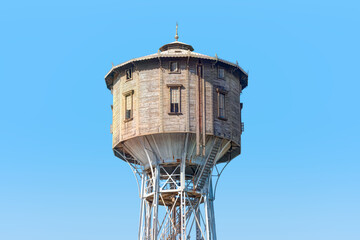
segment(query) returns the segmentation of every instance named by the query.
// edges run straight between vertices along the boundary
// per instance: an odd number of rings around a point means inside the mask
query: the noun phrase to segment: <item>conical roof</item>
[[[129,65],[129,64],[141,61],[145,61],[153,59],[168,58],[176,58],[181,57],[189,59],[190,58],[201,59],[205,59],[214,61],[215,63],[220,62],[224,64],[228,65],[234,68],[233,72],[234,71],[239,71],[247,77],[248,74],[236,63],[232,63],[223,59],[218,58],[218,56],[213,57],[206,55],[194,52],[194,48],[191,45],[178,41],[179,35],[178,37],[177,25],[176,30],[175,41],[164,45],[160,47],[158,52],[156,53],[141,57],[132,59],[118,65],[112,67],[110,71],[106,74],[105,78],[107,86],[110,89],[113,82],[113,78],[116,72],[121,68]],[[243,82],[242,83],[244,89],[247,85],[247,81]]]

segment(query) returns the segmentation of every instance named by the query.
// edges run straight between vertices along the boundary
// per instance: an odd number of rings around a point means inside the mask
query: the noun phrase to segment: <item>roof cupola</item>
[[[190,45],[178,41],[179,38],[178,33],[178,24],[176,24],[176,28],[175,41],[171,43],[169,43],[161,47],[159,50],[162,52],[170,50],[174,50],[178,49],[179,50],[183,50],[194,51],[194,48]]]

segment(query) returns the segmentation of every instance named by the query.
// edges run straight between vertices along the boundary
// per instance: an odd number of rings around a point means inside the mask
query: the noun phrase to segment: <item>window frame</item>
[[[125,80],[128,81],[132,80],[133,78],[133,68],[128,68],[126,69],[125,70]],[[129,79],[128,76],[127,72],[130,71],[131,75],[131,76]]]
[[[167,84],[167,86],[169,89],[169,102],[168,106],[169,106],[168,110],[168,114],[171,115],[182,115],[181,100],[181,88],[184,86],[181,84]],[[171,109],[172,100],[171,91],[173,89],[177,89],[178,91],[179,97],[178,108],[178,112],[172,112]]]
[[[170,61],[169,64],[169,73],[172,74],[179,74],[180,72],[180,66],[179,61]],[[172,63],[176,63],[177,64],[177,68],[176,71],[172,71],[171,67]]]
[[[222,67],[218,67],[218,71],[217,69],[218,73],[217,75],[218,79],[225,79],[225,69]],[[223,76],[220,76],[221,69],[223,72]]]
[[[225,90],[221,88],[218,88],[216,89],[217,93],[217,118],[221,120],[227,121],[228,119],[227,120],[226,108],[227,110],[226,105],[226,98],[228,91]],[[224,96],[223,105],[224,103],[223,108],[224,116],[221,116],[220,113],[220,95],[222,95]]]
[[[124,110],[125,108],[124,115],[124,122],[127,122],[133,120],[134,105],[133,100],[134,90],[131,90],[123,93],[124,99]],[[131,108],[130,117],[127,117],[127,97],[130,97],[131,98],[130,102],[131,100]]]

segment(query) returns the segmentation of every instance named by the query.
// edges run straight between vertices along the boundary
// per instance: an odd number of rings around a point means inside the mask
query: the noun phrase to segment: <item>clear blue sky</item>
[[[179,22],[179,40],[192,45],[198,52],[238,62],[249,74],[249,87],[243,92],[245,132],[243,136],[243,154],[232,162],[226,170],[220,183],[215,204],[219,239],[274,240],[360,240],[360,126],[359,74],[360,52],[360,7],[358,1],[284,1],[105,1],[100,2],[88,1],[4,1],[0,2],[0,161],[0,240],[105,240],[137,239],[139,203],[136,184],[128,165],[112,156],[110,131],[112,97],[105,85],[104,76],[111,67],[111,63],[118,64],[129,59],[157,52],[159,47],[174,40],[175,22]]]

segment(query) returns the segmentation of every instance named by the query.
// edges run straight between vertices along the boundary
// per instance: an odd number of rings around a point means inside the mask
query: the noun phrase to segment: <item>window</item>
[[[126,80],[128,80],[132,79],[132,69],[130,68],[125,70]]]
[[[170,99],[171,97],[170,106],[170,112],[173,113],[179,113],[180,107],[179,109],[180,103],[180,89],[178,88],[170,88]]]
[[[182,85],[180,84],[167,84],[167,85],[169,88],[169,96],[170,100],[169,113],[171,115],[180,115],[181,113],[181,89]]]
[[[126,91],[128,92],[123,93],[124,97],[125,117],[125,121],[129,121],[133,119],[133,95],[134,91],[132,90],[130,91]]]
[[[221,88],[217,88],[218,98],[218,118],[222,120],[227,120],[226,115],[225,107],[226,101],[226,97],[227,91]]]
[[[170,73],[179,73],[180,71],[179,67],[178,62],[170,62]]]
[[[225,70],[222,68],[218,68],[218,78],[223,79],[224,79],[225,75]]]
[[[125,119],[131,119],[132,117],[132,95],[127,95],[126,98],[125,103],[126,107],[125,108],[126,110],[125,115]]]
[[[219,118],[225,118],[225,94],[221,93],[219,93],[219,109],[218,114]]]

